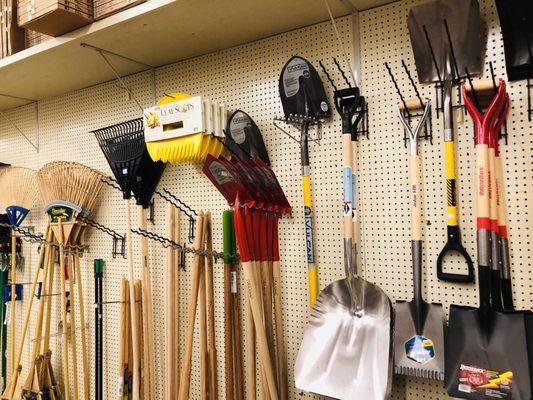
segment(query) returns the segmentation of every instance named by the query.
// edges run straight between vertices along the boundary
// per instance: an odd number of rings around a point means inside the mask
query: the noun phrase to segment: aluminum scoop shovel
[[[353,234],[352,211],[352,169],[351,130],[349,124],[343,124],[344,182],[344,262],[346,278],[329,284],[319,295],[311,312],[297,358],[295,368],[295,383],[297,388],[307,391],[339,399],[383,400],[389,397],[392,371],[391,354],[391,304],[389,299],[379,287],[355,275],[355,264],[351,258]]]

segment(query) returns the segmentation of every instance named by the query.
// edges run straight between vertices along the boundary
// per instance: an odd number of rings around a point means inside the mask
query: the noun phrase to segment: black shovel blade
[[[281,73],[279,81],[279,91],[284,112],[285,118],[295,120],[304,117],[322,120],[331,117],[331,112],[324,87],[319,75],[315,68],[306,60],[299,56],[293,56],[285,65]]]
[[[445,380],[445,386],[449,395],[454,397],[479,400],[496,399],[531,400],[532,396],[531,379],[528,351],[528,345],[526,325],[526,315],[522,312],[513,312],[485,311],[469,307],[451,305],[450,310],[449,327],[446,339]]]
[[[226,136],[230,139],[225,142],[230,150],[240,158],[245,160],[251,158],[260,158],[265,164],[270,165],[268,153],[261,133],[258,127],[249,115],[243,111],[237,110],[232,114],[227,123],[226,130]]]

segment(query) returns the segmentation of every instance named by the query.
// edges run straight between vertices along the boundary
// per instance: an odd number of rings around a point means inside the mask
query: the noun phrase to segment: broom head
[[[6,167],[0,177],[0,202],[5,209],[11,225],[19,226],[37,201],[38,192],[36,188],[36,171],[28,168],[20,167]]]

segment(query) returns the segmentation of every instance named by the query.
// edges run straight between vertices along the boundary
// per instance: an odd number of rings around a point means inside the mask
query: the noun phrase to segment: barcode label
[[[467,393],[471,393],[471,386],[463,384],[459,384],[458,389],[459,391]]]
[[[237,273],[234,271],[232,271],[231,274],[231,293],[237,293]]]
[[[117,396],[124,396],[124,379],[123,377],[119,377],[117,381]]]

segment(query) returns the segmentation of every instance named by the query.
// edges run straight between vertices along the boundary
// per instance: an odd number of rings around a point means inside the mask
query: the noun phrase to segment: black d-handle
[[[458,283],[474,283],[474,266],[471,258],[461,242],[459,227],[457,226],[447,226],[448,236],[448,240],[437,259],[437,276],[439,280]],[[463,274],[447,273],[443,271],[443,261],[448,252],[458,252],[466,261],[468,270],[467,274]]]

